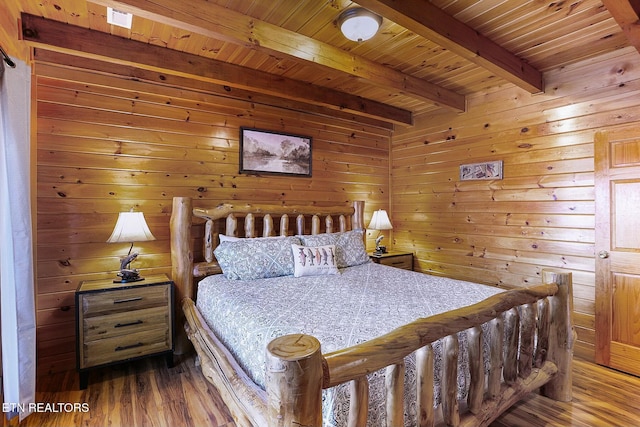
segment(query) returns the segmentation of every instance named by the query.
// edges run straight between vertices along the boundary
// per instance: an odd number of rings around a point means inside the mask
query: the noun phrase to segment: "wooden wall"
[[[414,251],[418,270],[506,286],[519,286],[538,282],[541,267],[565,268],[574,272],[576,321],[579,339],[577,355],[593,360],[595,283],[593,137],[596,130],[629,128],[640,137],[640,62],[636,51],[627,49],[583,63],[545,73],[547,92],[532,96],[510,85],[470,96],[466,113],[416,117],[416,126],[391,132],[375,127],[178,87],[166,87],[106,74],[41,63],[35,65],[37,116],[37,307],[39,372],[49,372],[74,368],[73,293],[80,281],[114,276],[127,245],[105,244],[119,212],[132,208],[143,211],[158,241],[135,244],[141,255],[135,265],[145,274],[169,271],[168,223],[173,195],[186,195],[215,202],[260,200],[296,203],[311,200],[325,204],[362,199],[367,200],[367,221],[373,209],[390,207],[395,248]],[[238,174],[238,127],[249,126],[313,136],[313,178],[259,177]],[[459,164],[501,159],[504,163],[503,181],[459,181]]]
[[[390,131],[373,126],[243,101],[199,91],[192,91],[177,87],[165,87],[112,75],[42,63],[35,63],[37,115],[37,329],[39,373],[75,368],[74,292],[81,281],[113,277],[119,268],[119,256],[128,252],[129,244],[106,244],[119,211],[138,210],[143,212],[157,241],[134,244],[140,255],[133,266],[141,270],[142,275],[170,271],[169,220],[173,196],[189,196],[216,204],[223,201],[263,201],[293,204],[313,202],[322,205],[348,203],[353,200],[367,200],[365,221],[374,209],[389,208],[389,159]],[[239,174],[239,126],[246,126],[312,136],[313,177],[252,176]]]
[[[539,282],[541,267],[563,268],[574,272],[575,318],[578,335],[576,354],[589,360],[594,358],[595,249],[594,135],[597,130],[626,130],[626,137],[640,138],[640,57],[634,49],[625,49],[609,55],[545,73],[546,89],[544,94],[530,95],[512,85],[468,97],[468,112],[417,117],[415,128],[395,131],[392,143],[392,206],[393,236],[397,248],[415,251],[417,270],[505,286],[520,286]],[[504,179],[487,181],[459,181],[459,165],[501,159],[504,163]]]

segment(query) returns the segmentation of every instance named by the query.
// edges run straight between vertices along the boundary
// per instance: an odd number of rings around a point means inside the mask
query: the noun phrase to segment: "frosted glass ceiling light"
[[[369,39],[375,35],[379,28],[382,22],[382,17],[363,8],[357,8],[345,9],[338,17],[338,25],[346,38],[353,41],[361,42]]]

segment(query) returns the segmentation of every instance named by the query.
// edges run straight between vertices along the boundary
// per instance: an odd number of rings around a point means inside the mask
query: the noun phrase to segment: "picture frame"
[[[240,127],[240,173],[253,174],[266,174],[311,177],[312,171],[312,137],[245,127]]]
[[[460,168],[460,181],[473,180],[495,180],[503,178],[503,163],[501,159],[497,161],[493,161],[461,165]]]

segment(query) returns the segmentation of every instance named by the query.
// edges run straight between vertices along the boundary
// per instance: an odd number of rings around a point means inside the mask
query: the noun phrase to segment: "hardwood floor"
[[[193,426],[230,427],[235,425],[222,403],[214,387],[206,381],[195,364],[195,356],[188,355],[176,360],[175,366],[169,369],[165,366],[163,358],[153,358],[94,371],[90,374],[88,389],[78,391],[78,375],[74,372],[62,373],[39,379],[37,401],[43,403],[86,403],[86,411],[34,413],[19,424],[15,420],[3,426],[19,427],[126,426],[163,426],[170,427]],[[574,397],[572,402],[566,403],[555,402],[533,393],[493,423],[492,427],[521,426],[534,427],[541,426],[578,426],[582,427],[613,426],[640,426],[640,378],[627,375],[590,363],[576,360],[574,364]]]
[[[144,426],[175,427],[190,426],[229,427],[236,426],[214,387],[204,377],[195,363],[195,355],[176,357],[173,368],[167,368],[164,357],[150,358],[90,371],[88,389],[79,390],[79,379],[75,370],[38,379],[36,398],[38,402],[51,403],[88,403],[87,411],[47,413],[34,413],[20,423],[11,423],[10,427],[67,427],[80,426],[91,427],[140,427]]]
[[[568,403],[556,402],[533,393],[513,407],[492,424],[492,427],[523,426],[541,427],[546,426],[603,427],[617,426],[624,427],[640,427],[640,378],[629,375],[591,363],[578,360],[574,360],[573,393],[573,401]]]

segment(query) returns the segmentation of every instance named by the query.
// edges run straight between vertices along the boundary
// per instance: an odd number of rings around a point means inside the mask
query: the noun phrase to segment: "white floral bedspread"
[[[340,270],[342,274],[336,275],[295,278],[291,276],[246,281],[228,280],[222,275],[209,276],[198,284],[197,306],[214,332],[225,344],[258,385],[264,388],[264,355],[267,344],[278,336],[294,333],[305,333],[316,337],[320,342],[324,353],[347,347],[381,335],[416,319],[473,304],[502,291],[498,288],[418,273],[369,262],[364,264]],[[325,426],[346,426],[348,410],[348,387],[344,385],[324,392],[323,418]],[[385,424],[384,376],[379,372],[370,375],[370,405],[369,426],[380,426]],[[415,380],[413,356],[406,359],[405,396],[415,396]],[[415,425],[415,398],[409,398],[405,408],[405,425]],[[464,393],[465,384],[469,380],[462,374],[459,380],[460,393]],[[434,344],[436,369],[440,363],[439,346]],[[466,365],[466,354],[460,353],[461,364]],[[435,391],[438,397],[439,382],[437,377]]]

